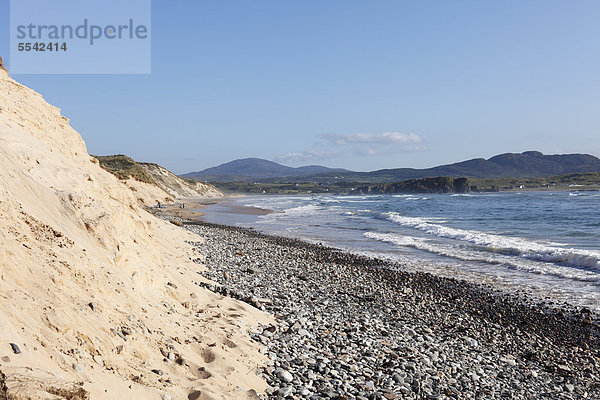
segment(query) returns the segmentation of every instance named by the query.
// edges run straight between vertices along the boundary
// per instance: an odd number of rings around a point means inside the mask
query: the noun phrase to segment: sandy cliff
[[[14,399],[92,398],[97,399],[186,399],[190,393],[201,393],[200,399],[246,399],[248,389],[262,390],[265,384],[255,376],[254,369],[264,360],[244,333],[250,325],[268,321],[268,317],[247,305],[224,299],[193,284],[201,280],[196,271],[200,267],[189,260],[200,257],[184,241],[201,239],[148,214],[139,205],[134,191],[98,165],[88,154],[83,140],[56,108],[46,103],[40,95],[10,79],[5,71],[0,70],[0,379],[0,397]],[[19,346],[20,354],[14,353],[11,342]]]
[[[215,198],[224,197],[224,194],[214,186],[206,183],[189,180],[184,180],[163,167],[159,165],[151,163],[140,163],[140,166],[146,170],[152,177],[157,184],[174,197],[179,198],[192,197]]]
[[[101,167],[110,172],[122,180],[134,191],[139,202],[146,206],[155,206],[157,202],[168,203],[181,198],[221,198],[225,195],[214,186],[206,183],[183,179],[158,164],[138,162],[127,156],[121,154],[106,156],[94,156],[99,162]]]

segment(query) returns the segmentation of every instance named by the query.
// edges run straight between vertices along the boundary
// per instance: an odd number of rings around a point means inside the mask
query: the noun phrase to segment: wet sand
[[[199,198],[188,198],[186,199],[179,199],[174,203],[165,204],[160,208],[154,207],[146,208],[155,215],[159,215],[170,216],[190,220],[201,219],[205,214],[204,209],[210,205],[215,213],[238,215],[268,215],[275,211],[267,209],[240,205],[229,203],[227,198],[220,199],[218,198],[203,199]]]

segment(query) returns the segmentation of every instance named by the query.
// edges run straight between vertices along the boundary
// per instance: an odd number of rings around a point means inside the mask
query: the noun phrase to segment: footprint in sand
[[[193,363],[188,363],[189,371],[190,371],[194,377],[193,379],[189,379],[193,381],[198,379],[203,380],[211,378],[213,376],[210,372],[206,370],[206,368]]]

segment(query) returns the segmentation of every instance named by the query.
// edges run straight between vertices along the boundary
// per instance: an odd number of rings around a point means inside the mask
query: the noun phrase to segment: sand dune
[[[56,108],[46,103],[40,95],[12,80],[5,71],[0,70],[0,368],[6,384],[8,399],[90,398],[95,399],[181,399],[196,391],[202,392],[200,399],[246,398],[248,389],[263,390],[266,384],[253,373],[264,358],[244,333],[250,325],[269,321],[269,317],[246,305],[218,296],[193,284],[201,279],[192,260],[199,257],[185,241],[198,241],[202,239],[150,215],[139,206],[136,192],[100,167],[88,154],[83,140]],[[16,355],[10,343],[16,344],[22,353]]]
[[[106,156],[93,156],[98,160],[101,167],[112,173],[127,184],[136,194],[138,201],[144,206],[156,206],[157,202],[164,203],[172,203],[175,199],[186,198],[206,199],[211,198],[221,198],[225,195],[214,186],[210,184],[181,178],[160,165],[153,163],[138,162],[127,156],[122,154]]]
[[[214,186],[206,183],[182,179],[163,167],[153,163],[139,163],[153,178],[157,183],[157,184],[174,197],[192,197],[215,198],[224,197],[224,194]]]

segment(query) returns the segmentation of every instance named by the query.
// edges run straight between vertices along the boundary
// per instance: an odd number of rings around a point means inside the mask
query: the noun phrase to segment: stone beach
[[[600,398],[599,329],[597,319],[592,311],[554,304],[541,304],[522,295],[509,295],[489,287],[423,273],[404,272],[402,265],[352,254],[298,240],[264,235],[250,230],[193,221],[183,221],[187,229],[205,238],[204,242],[194,243],[206,259],[199,261],[209,268],[203,275],[219,285],[197,283],[221,294],[242,300],[274,315],[279,323],[251,331],[250,336],[262,345],[262,350],[271,360],[267,368],[259,371],[271,387],[267,398],[306,399],[563,399]]]

